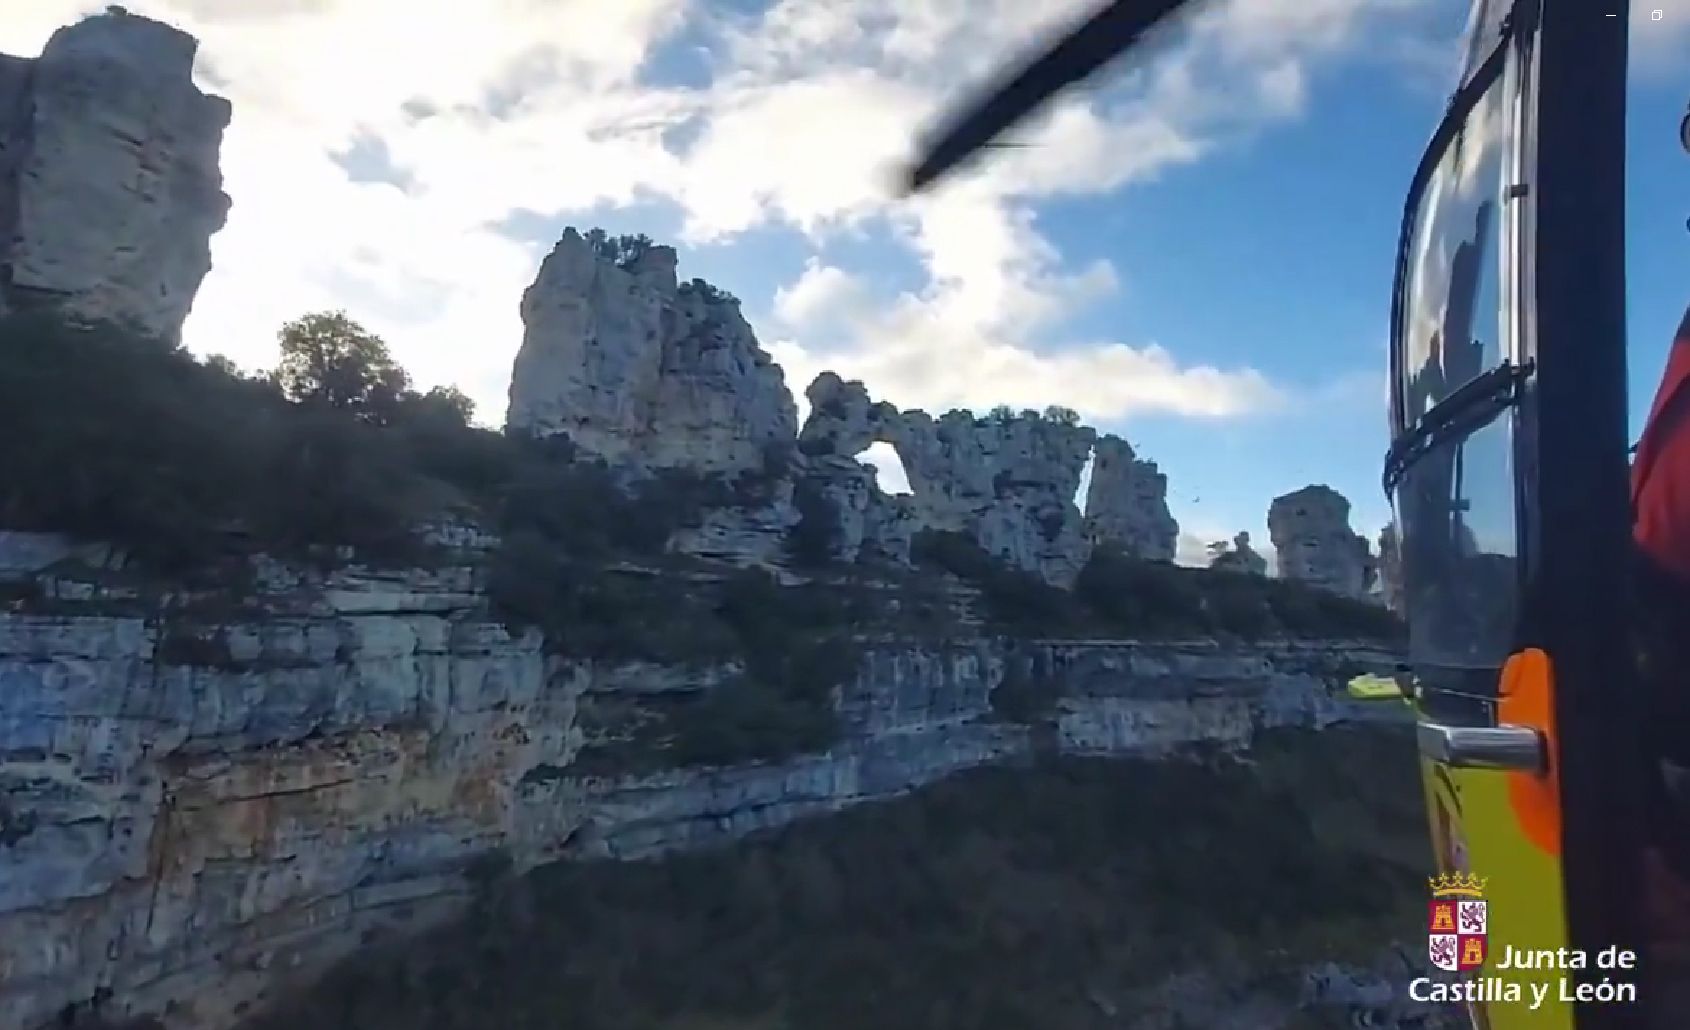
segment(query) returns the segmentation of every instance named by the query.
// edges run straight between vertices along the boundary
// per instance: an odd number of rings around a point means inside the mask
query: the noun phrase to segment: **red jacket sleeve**
[[[1632,494],[1635,542],[1656,563],[1690,581],[1690,310],[1686,312],[1670,350],[1667,364],[1639,443],[1632,470]]]

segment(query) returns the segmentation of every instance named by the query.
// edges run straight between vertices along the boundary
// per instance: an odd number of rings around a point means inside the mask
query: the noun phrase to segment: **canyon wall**
[[[1020,641],[970,636],[861,640],[860,664],[831,696],[841,731],[826,748],[772,762],[620,772],[600,760],[609,712],[665,705],[720,689],[736,674],[730,663],[686,666],[566,659],[491,619],[471,566],[396,573],[301,574],[266,566],[260,594],[239,603],[177,597],[167,611],[71,555],[31,581],[46,594],[0,620],[0,891],[0,1025],[32,1027],[67,1006],[109,996],[107,1011],[164,1014],[170,1027],[223,1027],[283,985],[371,942],[457,911],[488,867],[520,869],[558,858],[637,858],[734,839],[748,832],[910,790],[957,770],[1044,753],[1154,754],[1202,740],[1243,747],[1257,729],[1403,714],[1349,702],[1341,687],[1353,673],[1394,669],[1395,656],[1368,646],[1324,643],[1223,646],[1214,642]],[[11,537],[14,568],[66,554],[65,548]]]

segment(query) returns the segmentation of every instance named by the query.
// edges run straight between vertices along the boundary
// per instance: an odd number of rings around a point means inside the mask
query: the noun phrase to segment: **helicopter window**
[[[1518,608],[1516,521],[1511,357],[1505,345],[1504,257],[1500,233],[1510,143],[1509,92],[1501,46],[1479,69],[1451,116],[1460,119],[1453,132],[1442,128],[1420,176],[1403,252],[1395,341],[1397,419],[1389,466],[1404,601],[1410,632],[1410,660],[1424,684],[1447,694],[1484,698],[1494,693],[1494,672],[1511,652]]]
[[[1499,211],[1504,189],[1507,92],[1498,78],[1471,109],[1460,130],[1453,136],[1422,191],[1408,248],[1401,341],[1401,403],[1404,420],[1409,426],[1455,390],[1504,360],[1500,282]]]
[[[1472,433],[1439,441],[1407,468],[1393,496],[1410,630],[1410,659],[1415,666],[1451,670],[1491,670],[1499,667],[1510,653],[1518,608],[1512,421],[1505,413]]]

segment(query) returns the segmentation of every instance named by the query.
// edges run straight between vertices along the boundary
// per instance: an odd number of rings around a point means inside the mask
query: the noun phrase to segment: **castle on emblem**
[[[1468,873],[1457,873],[1434,876],[1429,881],[1432,895],[1428,924],[1428,958],[1436,968],[1450,972],[1465,972],[1482,967],[1485,960],[1488,929],[1488,906],[1483,894],[1487,881]]]

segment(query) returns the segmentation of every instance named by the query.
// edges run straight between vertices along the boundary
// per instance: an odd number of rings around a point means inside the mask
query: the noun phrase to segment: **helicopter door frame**
[[[1529,121],[1522,283],[1527,291],[1521,340],[1537,366],[1522,403],[1536,441],[1521,495],[1524,646],[1541,646],[1553,660],[1563,834],[1562,857],[1569,939],[1582,947],[1617,945],[1643,951],[1644,715],[1628,644],[1631,553],[1626,356],[1625,175],[1629,5],[1627,0],[1530,0],[1514,12],[1534,34],[1535,111]],[[1644,1006],[1583,1004],[1575,1008],[1580,1029],[1643,1027],[1648,990],[1643,988]],[[1595,983],[1603,972],[1591,969],[1576,975]]]
[[[1512,650],[1541,649],[1551,660],[1556,731],[1555,768],[1561,811],[1560,867],[1567,943],[1592,955],[1610,944],[1642,952],[1643,714],[1629,655],[1626,619],[1631,548],[1625,350],[1625,125],[1628,10],[1624,0],[1601,6],[1582,0],[1521,0],[1493,26],[1482,15],[1474,32],[1495,32],[1495,48],[1468,70],[1415,173],[1405,208],[1392,297],[1391,440],[1384,485],[1392,497],[1405,471],[1427,452],[1504,418],[1513,421],[1518,608]],[[1497,236],[1512,266],[1500,299],[1514,323],[1506,358],[1421,413],[1405,410],[1406,292],[1417,220],[1432,172],[1480,99],[1504,74],[1512,52],[1525,88],[1518,117],[1519,151],[1509,158],[1504,223]],[[1470,737],[1496,746],[1510,731],[1496,722],[1494,683],[1479,694],[1422,690],[1423,736]],[[1573,1008],[1579,1030],[1643,1027],[1646,1006],[1581,1004]],[[1604,973],[1586,968],[1571,975],[1594,984]]]

